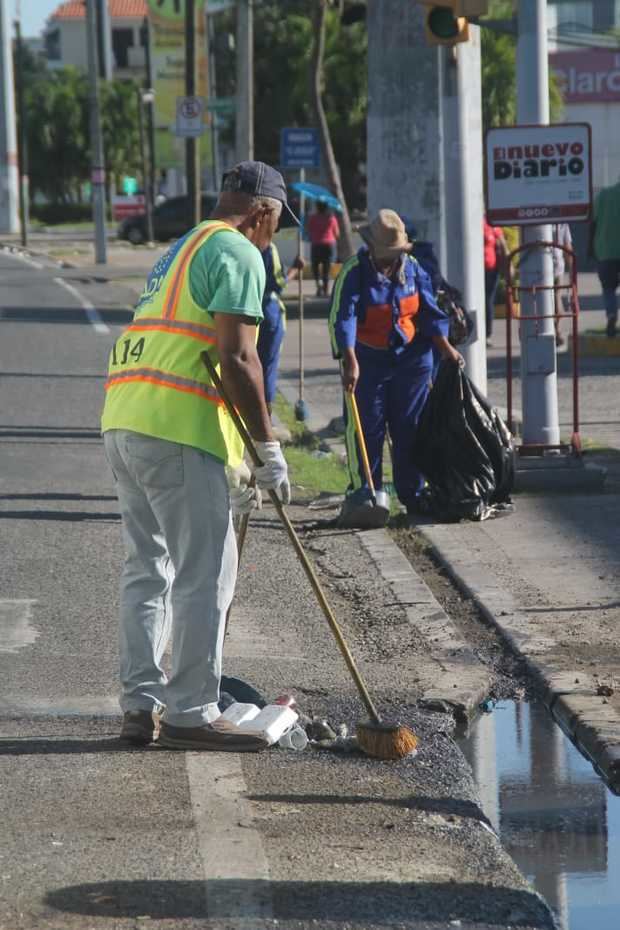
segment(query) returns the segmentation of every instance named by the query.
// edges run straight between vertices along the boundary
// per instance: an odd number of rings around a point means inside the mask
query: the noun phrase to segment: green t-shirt
[[[189,283],[192,296],[200,308],[210,313],[219,312],[237,314],[256,318],[257,325],[263,319],[262,298],[265,287],[265,268],[260,251],[245,237],[237,233],[224,230],[212,235],[198,250],[191,262],[189,273]]]
[[[620,183],[600,191],[595,200],[594,209],[595,232],[594,243],[594,250],[596,257],[599,261],[610,260],[620,260]]]

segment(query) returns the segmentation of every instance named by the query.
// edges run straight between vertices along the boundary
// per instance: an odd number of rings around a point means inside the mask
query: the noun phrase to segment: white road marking
[[[251,804],[243,797],[247,790],[239,756],[231,753],[186,752],[186,763],[192,808],[205,879],[207,913],[209,918],[229,919],[270,920],[272,916],[269,867],[259,831],[253,826]]]
[[[117,697],[90,695],[83,696],[77,695],[63,695],[57,699],[29,697],[25,698],[21,695],[3,693],[2,698],[2,703],[0,707],[0,720],[18,716],[56,718],[85,716],[103,718],[107,717],[116,718],[122,716]]]
[[[110,334],[111,330],[103,320],[99,313],[91,302],[80,293],[77,289],[62,278],[56,277],[54,282],[63,287],[78,300],[82,307],[85,311],[90,323],[92,324],[96,332],[103,334]]]
[[[31,624],[33,606],[37,600],[27,599],[1,599],[0,604],[0,653],[9,654],[16,653],[18,650],[34,643],[39,634]]]

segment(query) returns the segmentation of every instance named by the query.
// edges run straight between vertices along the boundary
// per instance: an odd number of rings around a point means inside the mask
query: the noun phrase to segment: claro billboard
[[[603,49],[595,49],[585,51],[556,53],[550,56],[550,65],[558,78],[564,101],[568,104],[589,103],[603,103],[620,102],[620,52]]]
[[[591,136],[590,125],[583,123],[540,126],[516,126],[491,129],[486,136],[486,186],[487,216],[489,223],[497,225],[532,225],[557,222],[588,220],[590,213],[592,194],[591,167]]]

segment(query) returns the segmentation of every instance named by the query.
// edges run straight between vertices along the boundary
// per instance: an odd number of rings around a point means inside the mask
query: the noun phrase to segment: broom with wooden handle
[[[376,506],[377,502],[376,493],[371,471],[366,444],[356,399],[353,389],[345,391],[345,400],[348,406],[350,414],[353,420],[355,430],[363,464],[363,469],[373,505]]]
[[[270,489],[268,493],[308,579],[368,713],[371,720],[357,724],[356,731],[359,746],[367,755],[384,760],[400,759],[414,751],[419,740],[408,727],[397,724],[384,723],[379,715],[355,662],[338,623],[321,587],[320,583],[295,530],[275,490]],[[253,441],[242,420],[230,399],[211,359],[206,351],[201,354],[202,360],[232,419],[254,466],[259,468],[262,464]]]

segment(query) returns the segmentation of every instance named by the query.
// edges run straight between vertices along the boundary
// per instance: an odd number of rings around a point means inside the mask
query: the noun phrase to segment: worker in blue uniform
[[[380,210],[371,223],[358,229],[365,244],[343,267],[335,283],[330,311],[329,326],[334,356],[340,359],[343,389],[355,393],[377,499],[382,490],[383,481],[382,466],[384,439],[388,427],[393,445],[393,482],[399,499],[409,513],[416,513],[424,480],[411,463],[411,450],[417,423],[429,391],[433,366],[433,347],[445,358],[463,366],[463,359],[448,341],[448,317],[437,305],[430,279],[410,253],[411,245],[401,218],[393,210]],[[341,526],[377,526],[377,510],[366,480],[354,423],[347,413],[345,404],[346,441],[350,484],[340,517]],[[383,524],[388,520],[389,508],[383,504]]]
[[[288,282],[300,273],[304,266],[303,258],[297,257],[288,272],[283,265],[276,245],[272,242],[270,246],[262,252],[266,275],[266,282],[262,303],[263,319],[260,325],[257,344],[257,351],[263,368],[264,390],[266,401],[270,414],[276,392],[280,353],[286,327],[286,309],[280,295]]]

